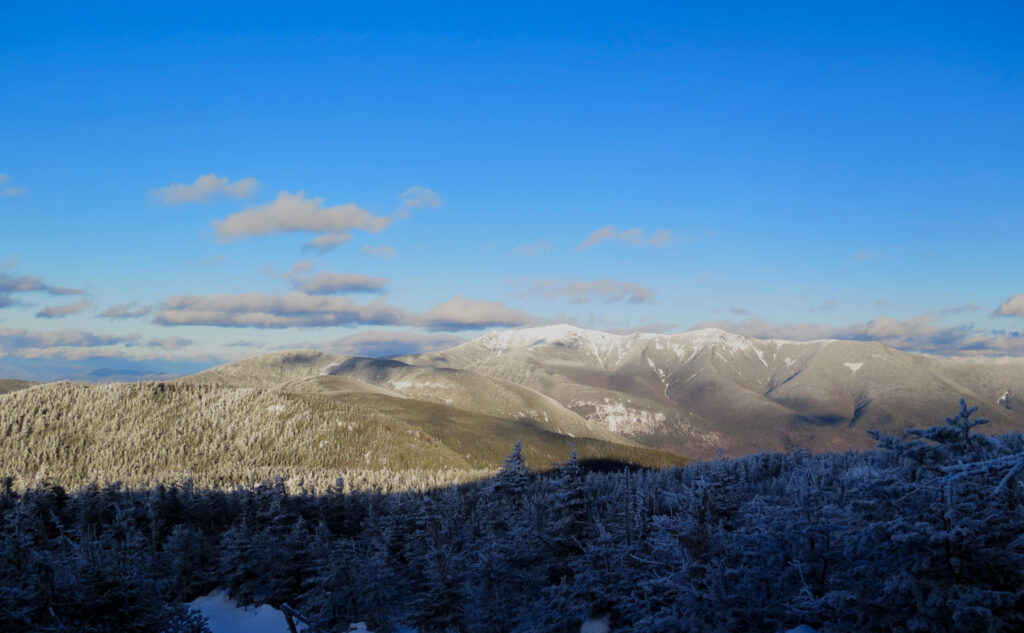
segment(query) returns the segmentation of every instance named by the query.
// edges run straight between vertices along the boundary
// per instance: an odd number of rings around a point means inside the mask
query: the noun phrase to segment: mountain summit
[[[752,338],[712,328],[676,334],[635,333],[622,336],[564,324],[489,333],[446,351],[399,358],[408,365],[469,371],[528,387],[549,396],[596,427],[647,445],[685,454],[710,455],[719,447],[732,454],[803,447],[819,450],[842,450],[869,446],[868,428],[891,433],[940,422],[960,397],[981,405],[981,414],[992,420],[992,431],[1024,428],[1024,412],[1011,406],[1015,394],[1024,393],[1024,372],[1017,366],[971,365],[902,352],[875,342],[836,340],[794,341]]]

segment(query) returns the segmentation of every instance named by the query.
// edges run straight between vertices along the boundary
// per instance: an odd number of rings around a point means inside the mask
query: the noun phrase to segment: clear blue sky
[[[709,324],[757,336],[859,338],[944,356],[1024,357],[1024,6],[1019,3],[577,3],[498,4],[298,3],[178,3],[17,3],[0,12],[0,376],[71,377],[99,367],[178,372],[265,350],[313,345],[347,353],[387,354],[445,347],[489,328],[567,321],[598,329],[678,332]]]

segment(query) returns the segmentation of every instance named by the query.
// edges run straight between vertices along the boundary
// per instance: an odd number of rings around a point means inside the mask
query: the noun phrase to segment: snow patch
[[[1009,389],[997,400],[997,404],[998,404],[1008,409],[1012,408],[1011,407],[1010,400],[1011,395]]]
[[[386,384],[397,390],[418,389],[438,389],[446,387],[446,384],[439,382],[427,381],[423,382],[407,381],[396,381],[392,380],[387,382]]]
[[[267,413],[277,415],[284,413],[286,409],[285,405],[281,404],[275,404],[267,407]]]
[[[263,605],[256,607],[240,607],[230,598],[225,590],[221,589],[190,602],[189,607],[198,611],[208,619],[208,627],[212,633],[283,633],[289,630],[283,613],[268,605]]]
[[[845,366],[851,370],[851,372],[855,374],[864,364],[863,362],[843,362],[844,366]]]
[[[601,618],[591,618],[586,620],[581,626],[580,633],[608,633],[610,629],[610,625],[608,615]]]
[[[595,401],[574,401],[569,404],[569,408],[584,407],[593,407],[593,412],[585,416],[588,422],[592,423],[605,424],[612,433],[627,434],[634,434],[649,433],[659,429],[665,424],[666,417],[663,413],[629,406],[624,402],[615,402],[606,397],[603,402]]]

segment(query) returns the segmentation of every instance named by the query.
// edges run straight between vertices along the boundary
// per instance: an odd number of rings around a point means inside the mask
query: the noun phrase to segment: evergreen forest
[[[190,600],[223,586],[239,604],[289,605],[325,632],[348,631],[351,622],[366,621],[372,631],[390,631],[400,624],[424,633],[504,631],[522,633],[578,631],[585,618],[607,616],[613,631],[654,633],[758,631],[777,632],[805,623],[822,632],[1010,632],[1024,629],[1024,436],[979,434],[972,410],[961,402],[961,411],[941,425],[892,437],[875,434],[876,448],[867,452],[817,455],[799,451],[723,459],[664,469],[595,470],[565,447],[568,459],[546,474],[529,470],[517,442],[499,472],[477,481],[394,481],[383,475],[349,476],[322,490],[274,479],[258,486],[202,487],[189,482],[130,487],[114,483],[67,490],[55,484],[4,479],[0,497],[0,608],[7,632],[101,631],[195,633],[206,630],[203,618],[186,607]]]

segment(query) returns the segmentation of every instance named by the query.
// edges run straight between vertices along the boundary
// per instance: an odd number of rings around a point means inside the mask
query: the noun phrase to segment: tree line
[[[1024,629],[1024,435],[988,436],[977,432],[972,410],[964,406],[944,424],[897,437],[875,436],[879,447],[867,452],[817,455],[801,451],[716,460],[680,468],[602,472],[589,470],[573,456],[548,474],[528,470],[518,443],[496,475],[484,480],[436,488],[389,490],[339,480],[332,488],[315,492],[289,490],[282,479],[251,487],[203,488],[188,483],[139,489],[97,484],[72,492],[44,483],[18,490],[9,477],[0,491],[0,606],[6,631],[151,631],[201,633],[204,620],[184,605],[220,586],[241,604],[291,604],[324,631],[347,631],[351,622],[366,621],[374,631],[390,631],[398,622],[424,633],[503,631],[526,633],[577,631],[585,617],[608,616],[613,631],[664,633],[679,631],[780,631],[804,622],[821,631],[1018,631]]]

